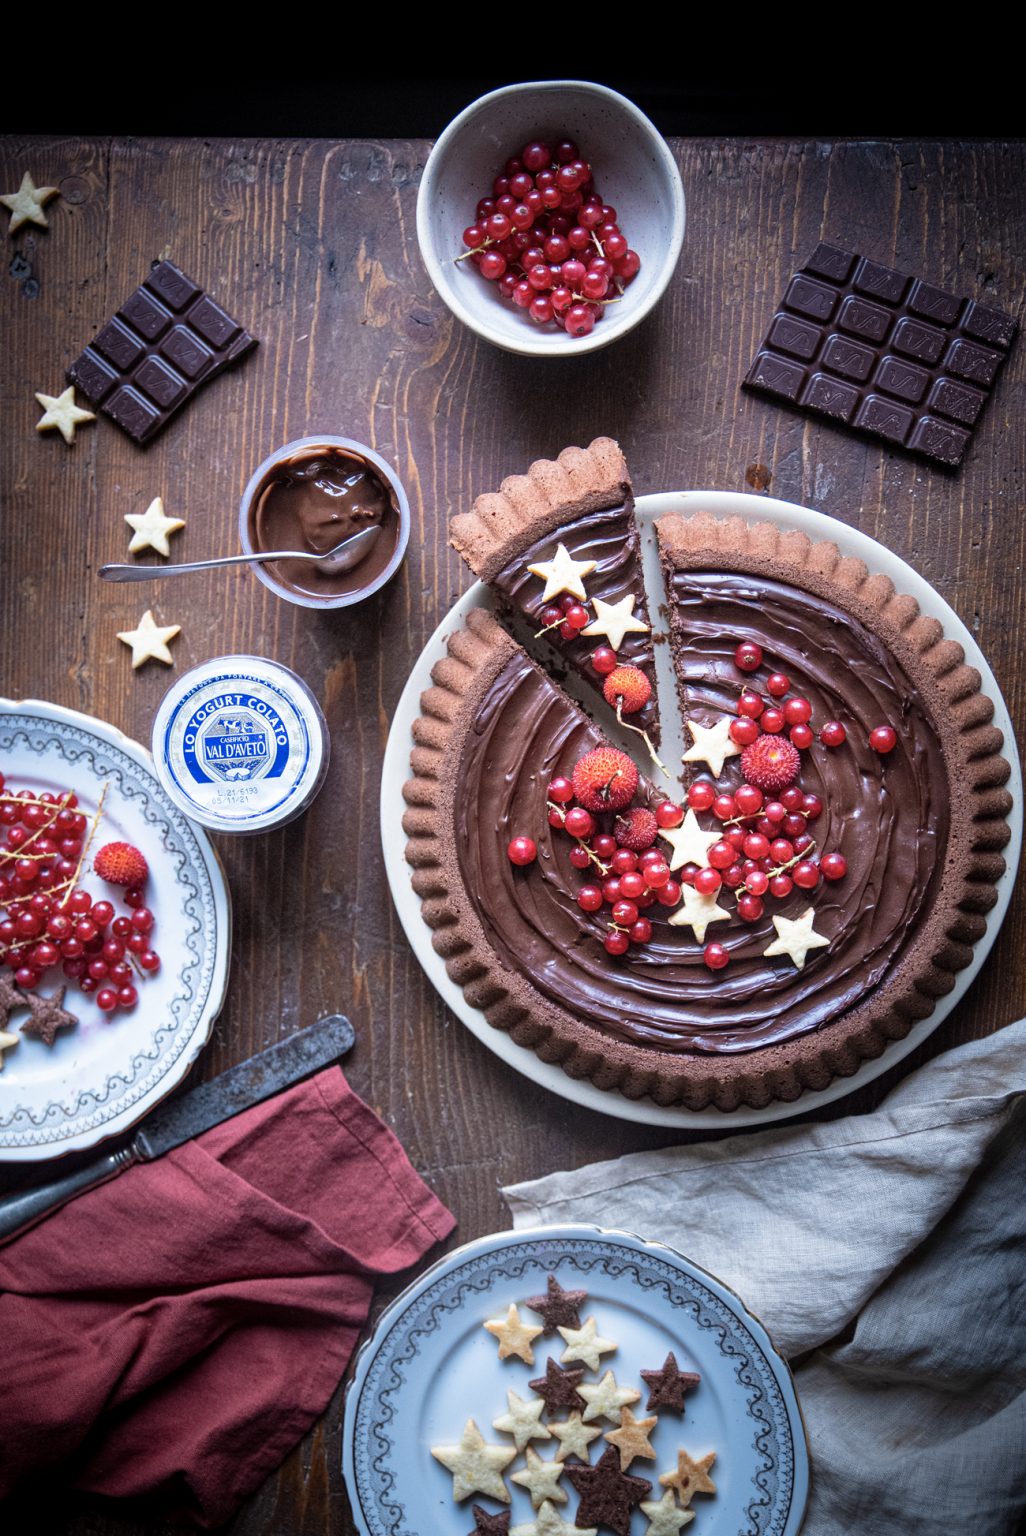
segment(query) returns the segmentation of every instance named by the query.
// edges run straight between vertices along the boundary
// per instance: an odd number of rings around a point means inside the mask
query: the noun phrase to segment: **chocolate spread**
[[[273,464],[253,496],[250,513],[250,538],[257,549],[293,549],[325,554],[350,535],[377,526],[380,531],[357,566],[340,574],[328,574],[311,562],[289,560],[268,563],[267,569],[281,584],[305,594],[327,598],[358,591],[371,584],[392,559],[399,533],[399,517],[393,494],[372,465],[354,451],[327,444],[311,445]]]

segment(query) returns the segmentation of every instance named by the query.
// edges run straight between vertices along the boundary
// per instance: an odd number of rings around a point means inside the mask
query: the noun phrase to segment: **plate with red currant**
[[[0,706],[0,1162],[41,1160],[85,1149],[130,1127],[182,1080],[206,1042],[225,996],[230,948],[230,901],[224,874],[208,838],[172,804],[153,774],[150,754],[110,725],[45,701],[1,701]]]
[[[491,1024],[435,950],[397,828],[404,810],[412,733],[432,671],[473,609],[490,606],[489,586],[479,582],[453,607],[419,659],[394,717],[382,782],[383,845],[393,896],[410,943],[444,1001],[490,1049],[534,1081],[586,1107],[645,1123],[703,1127],[763,1123],[815,1109],[864,1085],[914,1050],[964,996],[984,962],[1009,904],[1021,843],[1021,773],[1007,707],[979,646],[944,600],[909,565],[865,535],[812,510],[765,497],[725,492],[673,492],[640,497],[636,506],[647,611],[657,632],[665,592],[653,524],[660,519],[675,627],[671,642],[654,633],[649,667],[662,723],[656,758],[628,727],[645,691],[604,685],[630,668],[605,655],[631,639],[624,624],[639,608],[589,595],[587,563],[566,551],[530,566],[535,582],[580,581],[592,621],[547,654],[544,639],[513,632],[602,733],[567,724],[586,745],[542,775],[510,770],[509,785],[445,762],[448,779],[503,813],[498,826],[480,824],[478,861],[499,884],[500,897],[479,896],[501,945],[479,943],[465,968],[488,1003],[513,955],[530,990],[516,996],[548,1029],[590,1027],[593,1018],[620,1018],[627,1049],[660,1053],[662,1103],[572,1076]],[[833,1065],[818,1054],[881,999],[895,997],[906,1029]],[[914,629],[923,663],[917,685],[896,651],[870,625],[868,603],[887,604]],[[773,1053],[773,1072],[805,1053],[781,1092],[754,1080],[761,1046]],[[923,992],[911,996],[904,960],[914,941],[925,960]],[[950,769],[968,732],[964,809],[956,801]],[[509,754],[518,762],[532,749],[527,721]],[[594,677],[569,652],[590,643]],[[746,523],[744,558],[716,540],[741,537]],[[446,869],[445,901],[462,893]],[[957,864],[963,884],[938,885]],[[415,810],[406,830],[414,841],[421,827]],[[958,939],[939,952],[933,934]],[[731,1070],[745,1076],[732,1100]],[[861,594],[858,600],[842,596],[845,580]]]

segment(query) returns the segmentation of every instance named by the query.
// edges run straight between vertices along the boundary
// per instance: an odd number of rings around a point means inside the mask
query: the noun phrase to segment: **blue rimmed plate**
[[[88,1148],[131,1127],[182,1080],[207,1040],[225,996],[230,952],[230,900],[224,873],[207,836],[177,809],[157,782],[149,752],[113,727],[86,715],[45,702],[0,700],[0,770],[12,790],[76,791],[83,812],[91,817],[106,790],[93,850],[114,839],[130,842],[142,851],[151,869],[146,900],[157,918],[152,941],[163,962],[158,974],[139,983],[139,1002],[135,1010],[105,1015],[71,983],[64,1003],[80,1020],[76,1029],[60,1032],[52,1048],[27,1035],[4,1054],[0,1085],[0,1161],[37,1161]],[[51,971],[39,990],[46,996],[64,979]],[[87,871],[82,881],[97,897],[104,885]],[[8,1029],[18,1035],[22,1016],[14,1014]]]
[[[671,1350],[682,1370],[699,1372],[701,1384],[685,1397],[685,1416],[662,1411],[651,1437],[657,1460],[635,1460],[629,1471],[653,1482],[652,1499],[662,1495],[657,1476],[675,1468],[678,1448],[697,1458],[714,1450],[716,1494],[693,1500],[695,1536],[795,1536],[801,1526],[809,1488],[809,1459],[801,1414],[790,1373],[764,1328],[732,1291],[672,1249],[633,1235],[579,1224],[492,1234],[447,1254],[391,1304],[360,1351],[344,1407],[343,1468],[355,1520],[363,1536],[466,1536],[473,1501],[496,1513],[502,1506],[478,1494],[458,1505],[452,1499],[452,1476],[431,1456],[431,1445],[458,1443],[466,1420],[473,1417],[488,1443],[513,1443],[491,1423],[506,1411],[506,1390],[531,1398],[529,1384],[564,1347],[558,1335],[536,1341],[534,1368],[514,1358],[499,1362],[496,1342],[482,1324],[544,1290],[550,1273],[566,1288],[588,1292],[581,1317],[595,1316],[599,1332],[619,1345],[584,1380],[593,1381],[612,1368],[618,1384],[643,1391],[636,1413],[643,1416],[647,1392],[639,1372],[660,1367]],[[534,1519],[527,1492],[508,1480],[525,1462],[519,1455],[506,1472],[514,1527]],[[567,1484],[568,1502],[557,1511],[572,1528],[578,1497]],[[643,1536],[649,1522],[635,1509],[631,1536]],[[544,1460],[551,1460],[556,1441],[533,1445]],[[592,1465],[608,1444],[600,1438],[591,1447]]]

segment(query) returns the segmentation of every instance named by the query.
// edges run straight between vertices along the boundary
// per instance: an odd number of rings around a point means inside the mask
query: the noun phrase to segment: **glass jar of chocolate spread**
[[[243,495],[240,510],[240,537],[244,551],[285,549],[326,555],[351,534],[377,528],[377,536],[365,542],[365,551],[352,570],[331,574],[311,561],[285,559],[253,566],[259,578],[279,595],[301,606],[336,608],[358,603],[386,584],[400,567],[408,543],[410,520],[406,494],[394,471],[368,446],[338,436],[320,435],[293,441],[266,458],[252,476]]]

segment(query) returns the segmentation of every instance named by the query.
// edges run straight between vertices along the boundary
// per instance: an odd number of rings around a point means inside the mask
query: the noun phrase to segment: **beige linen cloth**
[[[813,1468],[811,1501],[802,1536],[934,1536],[943,1531],[1002,1536],[1020,1529],[1026,1494],[1026,1019],[980,1041],[955,1049],[910,1074],[874,1113],[636,1154],[505,1189],[515,1228],[583,1220],[664,1240],[737,1290],[791,1362],[809,1434]]]

